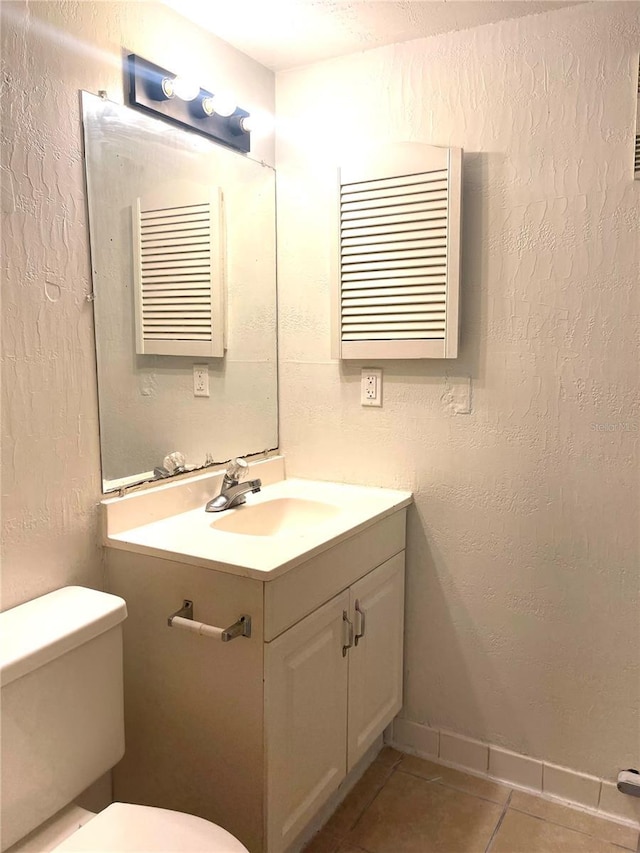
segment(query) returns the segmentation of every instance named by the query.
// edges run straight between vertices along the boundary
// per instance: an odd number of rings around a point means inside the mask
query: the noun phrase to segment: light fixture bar
[[[134,54],[127,56],[127,71],[129,82],[129,102],[132,107],[150,113],[215,140],[245,154],[250,151],[250,131],[244,130],[242,119],[249,116],[248,112],[238,107],[230,116],[222,116],[203,108],[203,100],[210,99],[206,104],[215,103],[214,94],[201,88],[196,98],[189,101],[182,100],[167,82],[175,80],[175,74]]]

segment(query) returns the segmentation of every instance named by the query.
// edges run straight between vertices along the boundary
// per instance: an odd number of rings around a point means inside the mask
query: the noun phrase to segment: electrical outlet
[[[210,397],[209,386],[209,378],[208,365],[204,364],[193,364],[193,393],[195,397]]]
[[[361,405],[380,407],[382,406],[382,369],[363,368],[361,378]]]

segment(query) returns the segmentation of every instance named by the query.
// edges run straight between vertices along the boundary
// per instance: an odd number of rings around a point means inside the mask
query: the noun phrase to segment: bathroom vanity
[[[316,815],[398,712],[402,701],[405,517],[411,493],[284,478],[283,459],[276,458],[253,465],[251,475],[262,478],[263,491],[248,498],[245,506],[215,514],[204,513],[204,505],[219,489],[220,474],[208,474],[104,503],[104,542],[107,547],[108,589],[126,599],[129,615],[124,627],[126,756],[114,773],[114,798],[187,811],[217,822],[238,837],[254,853],[278,853],[295,848]],[[215,626],[231,626],[242,616],[251,618],[251,634],[227,642],[168,625],[168,618],[187,600],[193,602],[193,620]]]

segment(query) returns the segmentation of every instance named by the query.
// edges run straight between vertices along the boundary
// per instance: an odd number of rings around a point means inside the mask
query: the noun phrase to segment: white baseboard
[[[513,752],[445,730],[441,730],[397,717],[385,733],[385,741],[399,750],[478,776],[500,782],[512,787],[627,825],[640,829],[640,799],[619,793],[614,782],[585,774]]]

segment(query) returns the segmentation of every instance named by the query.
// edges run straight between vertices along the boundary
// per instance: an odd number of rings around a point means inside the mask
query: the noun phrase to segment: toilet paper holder
[[[199,635],[219,639],[223,642],[228,642],[238,637],[251,637],[251,617],[247,615],[241,615],[234,624],[226,628],[221,628],[193,620],[194,609],[193,601],[185,599],[181,608],[167,618],[168,627],[183,629]]]

